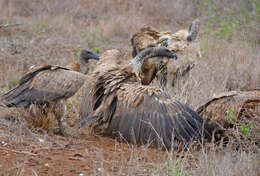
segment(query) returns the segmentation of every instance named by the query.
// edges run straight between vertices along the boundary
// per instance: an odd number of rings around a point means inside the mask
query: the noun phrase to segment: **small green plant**
[[[246,137],[248,137],[250,129],[253,129],[254,128],[252,124],[249,122],[245,125],[238,125],[239,131]],[[235,123],[234,118],[236,114],[235,110],[233,109],[232,108],[229,112],[228,110],[227,119],[231,124],[234,124]]]
[[[150,174],[155,176],[159,175],[157,176],[161,175],[159,173],[161,169],[159,166],[157,166],[155,167],[150,170]]]
[[[235,110],[234,109],[231,109],[229,112],[228,110],[227,119],[231,124],[234,124]]]
[[[157,172],[158,172],[160,168],[161,167],[157,166],[152,169]]]
[[[96,47],[92,49],[94,50],[93,51],[97,53],[100,53],[100,48]]]
[[[13,78],[9,81],[8,86],[9,89],[15,86],[18,80],[15,76],[14,78]]]
[[[4,89],[0,88],[0,94],[4,93]]]
[[[240,125],[239,128],[240,132],[246,137],[248,137],[250,130],[251,129],[255,128],[254,127],[249,121],[246,125]]]
[[[76,100],[73,99],[72,102],[72,104],[76,104]]]
[[[174,175],[175,176],[192,176],[192,173],[186,172],[176,171]]]
[[[260,16],[260,2],[258,2],[260,1],[256,2],[256,7],[257,15]]]
[[[218,37],[220,39],[229,39],[231,38],[233,34],[235,29],[239,26],[237,21],[232,22],[230,23],[224,20],[221,20],[220,23],[220,27],[216,30],[215,34],[217,38]]]
[[[243,12],[243,16],[244,18],[246,23],[250,21],[251,20],[248,12],[246,11]]]
[[[42,63],[46,62],[46,58],[44,57],[42,57],[38,60]]]
[[[0,20],[0,24],[14,24],[15,23],[12,18],[5,18]]]
[[[49,31],[52,27],[48,22],[42,22],[40,23],[39,23],[33,26],[33,30],[39,33],[44,33]]]
[[[71,104],[70,103],[66,103],[66,109],[68,112],[71,108]]]

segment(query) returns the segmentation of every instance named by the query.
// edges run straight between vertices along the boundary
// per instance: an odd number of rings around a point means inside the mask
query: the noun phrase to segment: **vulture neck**
[[[81,66],[80,68],[80,63],[76,62],[72,62],[66,67],[74,71],[80,72]]]
[[[149,49],[151,50],[147,50],[140,53],[132,60],[128,69],[129,71],[131,68],[131,72],[136,75],[135,76],[139,82],[143,85],[148,85],[151,83],[155,76],[157,72],[157,69],[156,64],[150,63],[148,62],[148,58],[150,58],[158,56],[157,50],[155,49]]]
[[[144,51],[140,53],[131,61],[131,65],[133,69],[133,70],[137,75],[138,76],[140,72],[141,68],[142,65],[145,60],[152,57],[156,56],[156,53],[152,50],[147,50],[145,51]]]
[[[141,83],[143,85],[149,85],[155,77],[157,72],[157,68],[155,64],[150,63],[146,61],[144,61],[142,65],[139,67],[141,67],[138,75],[137,75],[132,66],[133,65],[129,65],[124,68],[123,67],[123,71],[127,73],[130,77],[129,81],[133,82],[132,81]]]

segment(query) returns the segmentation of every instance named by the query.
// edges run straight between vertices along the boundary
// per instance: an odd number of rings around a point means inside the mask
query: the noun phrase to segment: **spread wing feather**
[[[115,87],[118,83],[115,79],[107,83],[107,79],[104,78],[100,80],[93,86],[94,91],[87,91],[81,106],[81,115],[85,118],[97,118],[100,126],[105,125],[106,133],[121,137],[128,142],[136,144],[148,144],[155,145],[156,147],[164,145],[166,148],[170,148],[171,146],[176,144],[177,141],[186,144],[196,139],[201,140],[206,137],[211,141],[211,129],[198,114],[186,105],[172,98],[160,89],[140,85],[137,83],[133,83],[129,84],[121,82],[120,86]]]
[[[24,107],[32,103],[42,103],[54,101],[64,98],[68,98],[75,94],[78,90],[83,84],[85,79],[85,75],[68,69],[63,67],[53,66],[46,66],[38,67],[26,73],[20,80],[17,86],[1,96],[1,100],[5,105],[10,107],[14,106],[19,107]]]

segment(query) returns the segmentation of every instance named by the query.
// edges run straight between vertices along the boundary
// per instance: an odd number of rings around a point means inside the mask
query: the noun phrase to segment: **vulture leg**
[[[66,137],[70,136],[66,133],[61,121],[61,118],[57,118],[58,125],[59,127],[58,131],[55,131],[56,134],[59,134],[65,137]]]
[[[54,132],[57,134],[59,134],[65,137],[71,136],[65,132],[65,129],[62,124],[62,120],[64,116],[65,109],[66,107],[65,108],[65,103],[64,101],[60,101],[58,102],[57,103],[53,105],[52,112],[53,112],[58,123],[58,127],[59,127],[57,131]]]

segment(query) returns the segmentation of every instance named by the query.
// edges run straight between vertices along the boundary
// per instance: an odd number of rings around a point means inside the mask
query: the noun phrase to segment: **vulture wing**
[[[68,68],[56,66],[46,65],[48,66],[44,66],[38,67],[26,73],[20,80],[18,85],[14,88],[10,90],[6,93],[2,95],[0,99],[2,103],[9,107],[15,106],[16,107],[24,107],[32,103],[44,103],[58,100],[64,98],[68,98],[74,95],[83,84],[85,80],[85,75],[68,69]]]
[[[260,90],[251,90],[249,91],[236,91],[224,92],[214,97],[210,100],[198,108],[197,111],[204,119],[209,119],[207,123],[211,124],[213,123],[218,124],[221,134],[221,136],[230,138],[230,141],[233,141],[233,137],[237,136],[237,132],[239,131],[243,134],[241,127],[243,127],[248,130],[246,135],[249,140],[254,142],[260,147]],[[233,128],[237,128],[237,130],[224,130],[227,129],[231,129]]]
[[[217,122],[219,124],[223,127],[226,128],[230,127],[232,123],[232,121],[236,121],[237,118],[242,118],[243,114],[247,114],[248,117],[257,116],[257,111],[259,114],[260,102],[260,90],[252,90],[250,91],[236,91],[224,92],[217,95],[216,95],[208,101],[202,105],[197,108],[196,112],[200,114],[204,119],[209,119],[209,123]]]
[[[172,98],[159,89],[149,87],[149,89],[145,86],[139,86],[131,84],[126,84],[118,90],[116,100],[117,98],[117,105],[112,119],[108,119],[109,121],[108,131],[122,136],[128,141],[134,143],[149,143],[154,144],[158,147],[162,144],[167,148],[177,145],[176,141],[184,143],[184,144],[192,141],[195,139],[202,139],[203,134],[210,139],[211,137],[210,129],[203,130],[206,125],[201,117],[189,107]]]
[[[168,150],[172,146],[177,146],[178,141],[184,144],[186,144],[196,139],[202,140],[204,135],[211,141],[211,129],[198,114],[186,105],[172,98],[160,89],[140,85],[137,83],[122,83],[115,76],[113,80],[109,80],[109,76],[104,75],[102,79],[97,80],[94,86],[89,85],[94,89],[87,89],[86,93],[81,106],[81,115],[85,118],[83,121],[88,122],[90,126],[95,120],[98,122],[98,126],[104,125],[106,133],[123,137],[128,142],[139,144],[151,144],[157,147],[162,146],[162,143]]]

